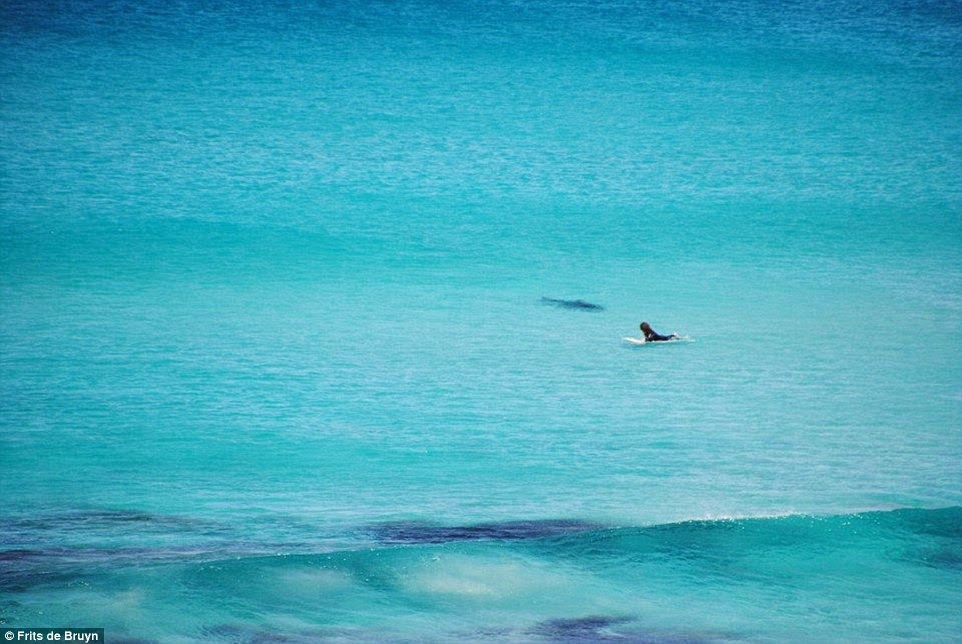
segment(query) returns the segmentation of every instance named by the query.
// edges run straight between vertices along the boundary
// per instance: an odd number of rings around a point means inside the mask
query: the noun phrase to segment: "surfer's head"
[[[650,326],[648,322],[644,321],[640,324],[640,328],[643,333],[647,335],[648,334],[652,333],[652,329]]]

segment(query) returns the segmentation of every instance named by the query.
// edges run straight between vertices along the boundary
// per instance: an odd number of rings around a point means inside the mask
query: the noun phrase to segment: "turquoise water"
[[[728,3],[406,2],[254,3],[5,2],[0,9],[0,616],[3,627],[102,626],[113,641],[592,641],[959,641],[962,631],[962,8],[958,2]],[[634,347],[624,342],[643,319],[691,341]],[[601,310],[556,307],[543,298],[589,301]]]

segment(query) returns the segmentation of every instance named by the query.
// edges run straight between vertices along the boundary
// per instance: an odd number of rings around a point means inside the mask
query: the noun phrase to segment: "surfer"
[[[654,331],[648,322],[644,321],[640,324],[640,328],[644,336],[645,341],[647,342],[668,341],[679,337],[674,333],[668,336],[661,335]]]

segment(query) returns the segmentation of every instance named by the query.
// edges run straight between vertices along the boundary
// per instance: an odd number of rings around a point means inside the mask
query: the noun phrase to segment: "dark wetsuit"
[[[645,333],[645,342],[668,341],[674,339],[678,337],[673,334],[669,336],[660,335],[652,330],[651,333]]]

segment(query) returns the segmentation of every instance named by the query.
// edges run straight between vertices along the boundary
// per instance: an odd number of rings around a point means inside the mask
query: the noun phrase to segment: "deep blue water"
[[[235,2],[4,2],[0,19],[0,626],[103,626],[111,640],[206,641],[334,640],[959,641],[962,630],[962,3],[952,2],[727,3],[581,2]],[[689,341],[632,347],[640,321]],[[566,308],[543,298],[596,304]]]

